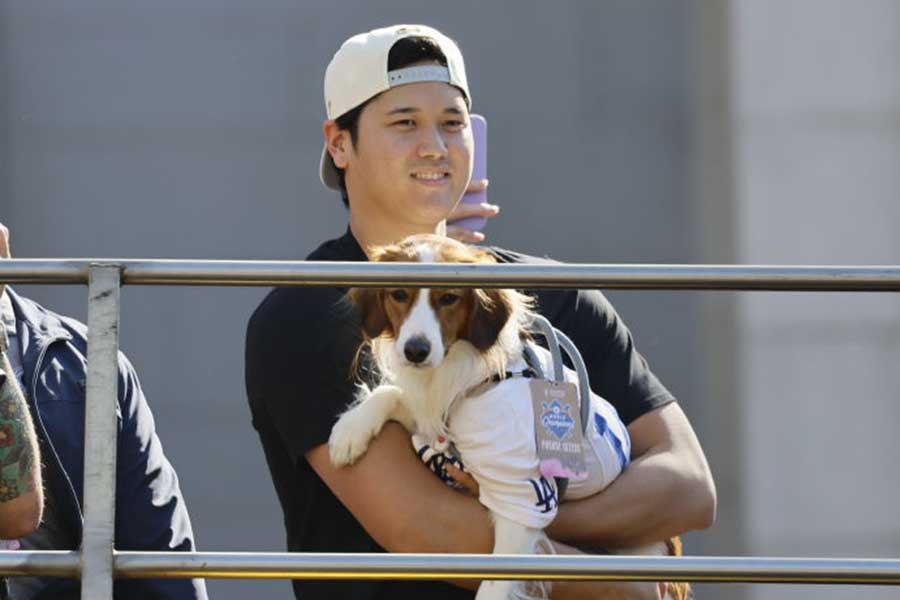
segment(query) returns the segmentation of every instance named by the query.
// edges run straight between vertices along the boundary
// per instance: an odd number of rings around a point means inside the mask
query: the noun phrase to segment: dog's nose
[[[404,355],[411,363],[418,364],[423,362],[428,356],[430,352],[430,342],[423,336],[416,336],[409,339],[404,346]]]

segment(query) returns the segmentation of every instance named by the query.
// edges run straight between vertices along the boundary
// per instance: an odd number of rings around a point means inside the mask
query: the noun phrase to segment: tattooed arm
[[[39,452],[35,433],[26,401],[19,388],[5,352],[0,354],[0,450],[0,539],[16,539],[27,535],[36,529],[40,523],[43,505]]]
[[[40,523],[43,506],[43,496],[37,440],[27,404],[19,388],[6,354],[8,342],[3,323],[0,320],[0,539],[16,539],[27,535],[36,529]],[[0,222],[0,259],[10,258],[9,230]],[[0,283],[0,297],[5,293],[5,285]]]
[[[37,440],[27,404],[19,388],[6,354],[8,342],[3,324],[0,320],[0,539],[16,539],[29,534],[37,528],[40,522],[43,508],[43,496]],[[9,230],[0,222],[0,259],[10,258]],[[5,291],[5,285],[0,283],[0,297]]]

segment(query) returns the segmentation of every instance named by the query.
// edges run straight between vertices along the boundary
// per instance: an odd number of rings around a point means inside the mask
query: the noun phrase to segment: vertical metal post
[[[90,268],[88,318],[88,365],[85,419],[84,494],[84,522],[81,555],[81,598],[93,600],[112,600],[116,470],[117,424],[118,346],[120,269],[118,265],[92,264]]]

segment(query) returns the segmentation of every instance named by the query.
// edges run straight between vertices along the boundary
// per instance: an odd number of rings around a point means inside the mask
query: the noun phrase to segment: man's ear
[[[389,323],[383,302],[383,290],[372,288],[354,288],[348,292],[347,299],[355,309],[360,318],[364,334],[368,338],[373,339],[378,337],[388,328]]]
[[[323,122],[323,134],[326,148],[331,156],[336,168],[345,169],[349,161],[349,154],[352,144],[349,131],[340,128],[334,120],[329,119]]]
[[[490,289],[482,290],[474,290],[473,306],[469,319],[465,338],[480,351],[484,351],[495,344],[500,333],[510,316],[512,307],[503,290],[499,289]]]

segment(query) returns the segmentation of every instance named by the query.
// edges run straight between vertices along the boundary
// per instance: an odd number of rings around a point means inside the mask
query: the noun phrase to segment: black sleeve
[[[361,342],[360,328],[352,311],[342,300],[342,292],[335,288],[281,288],[272,292],[255,312],[248,325],[245,360],[247,392],[253,411],[264,410],[275,427],[294,464],[310,449],[327,442],[333,424],[352,399],[355,389],[355,379],[351,370],[357,350]]]
[[[613,405],[626,425],[654,409],[674,401],[674,397],[651,371],[646,361],[636,348],[629,329],[603,294],[595,290],[537,290],[529,292],[537,298],[539,312],[572,339],[582,355],[587,367],[592,390]],[[501,262],[518,263],[540,263],[551,264],[556,261],[529,256],[494,248],[493,252]]]
[[[636,349],[630,331],[609,302],[598,290],[542,290],[534,293],[538,299],[538,308],[555,326],[571,338],[581,353],[587,367],[592,390],[613,404],[626,425],[648,412],[663,405],[675,401],[674,397],[653,374],[644,358]]]

